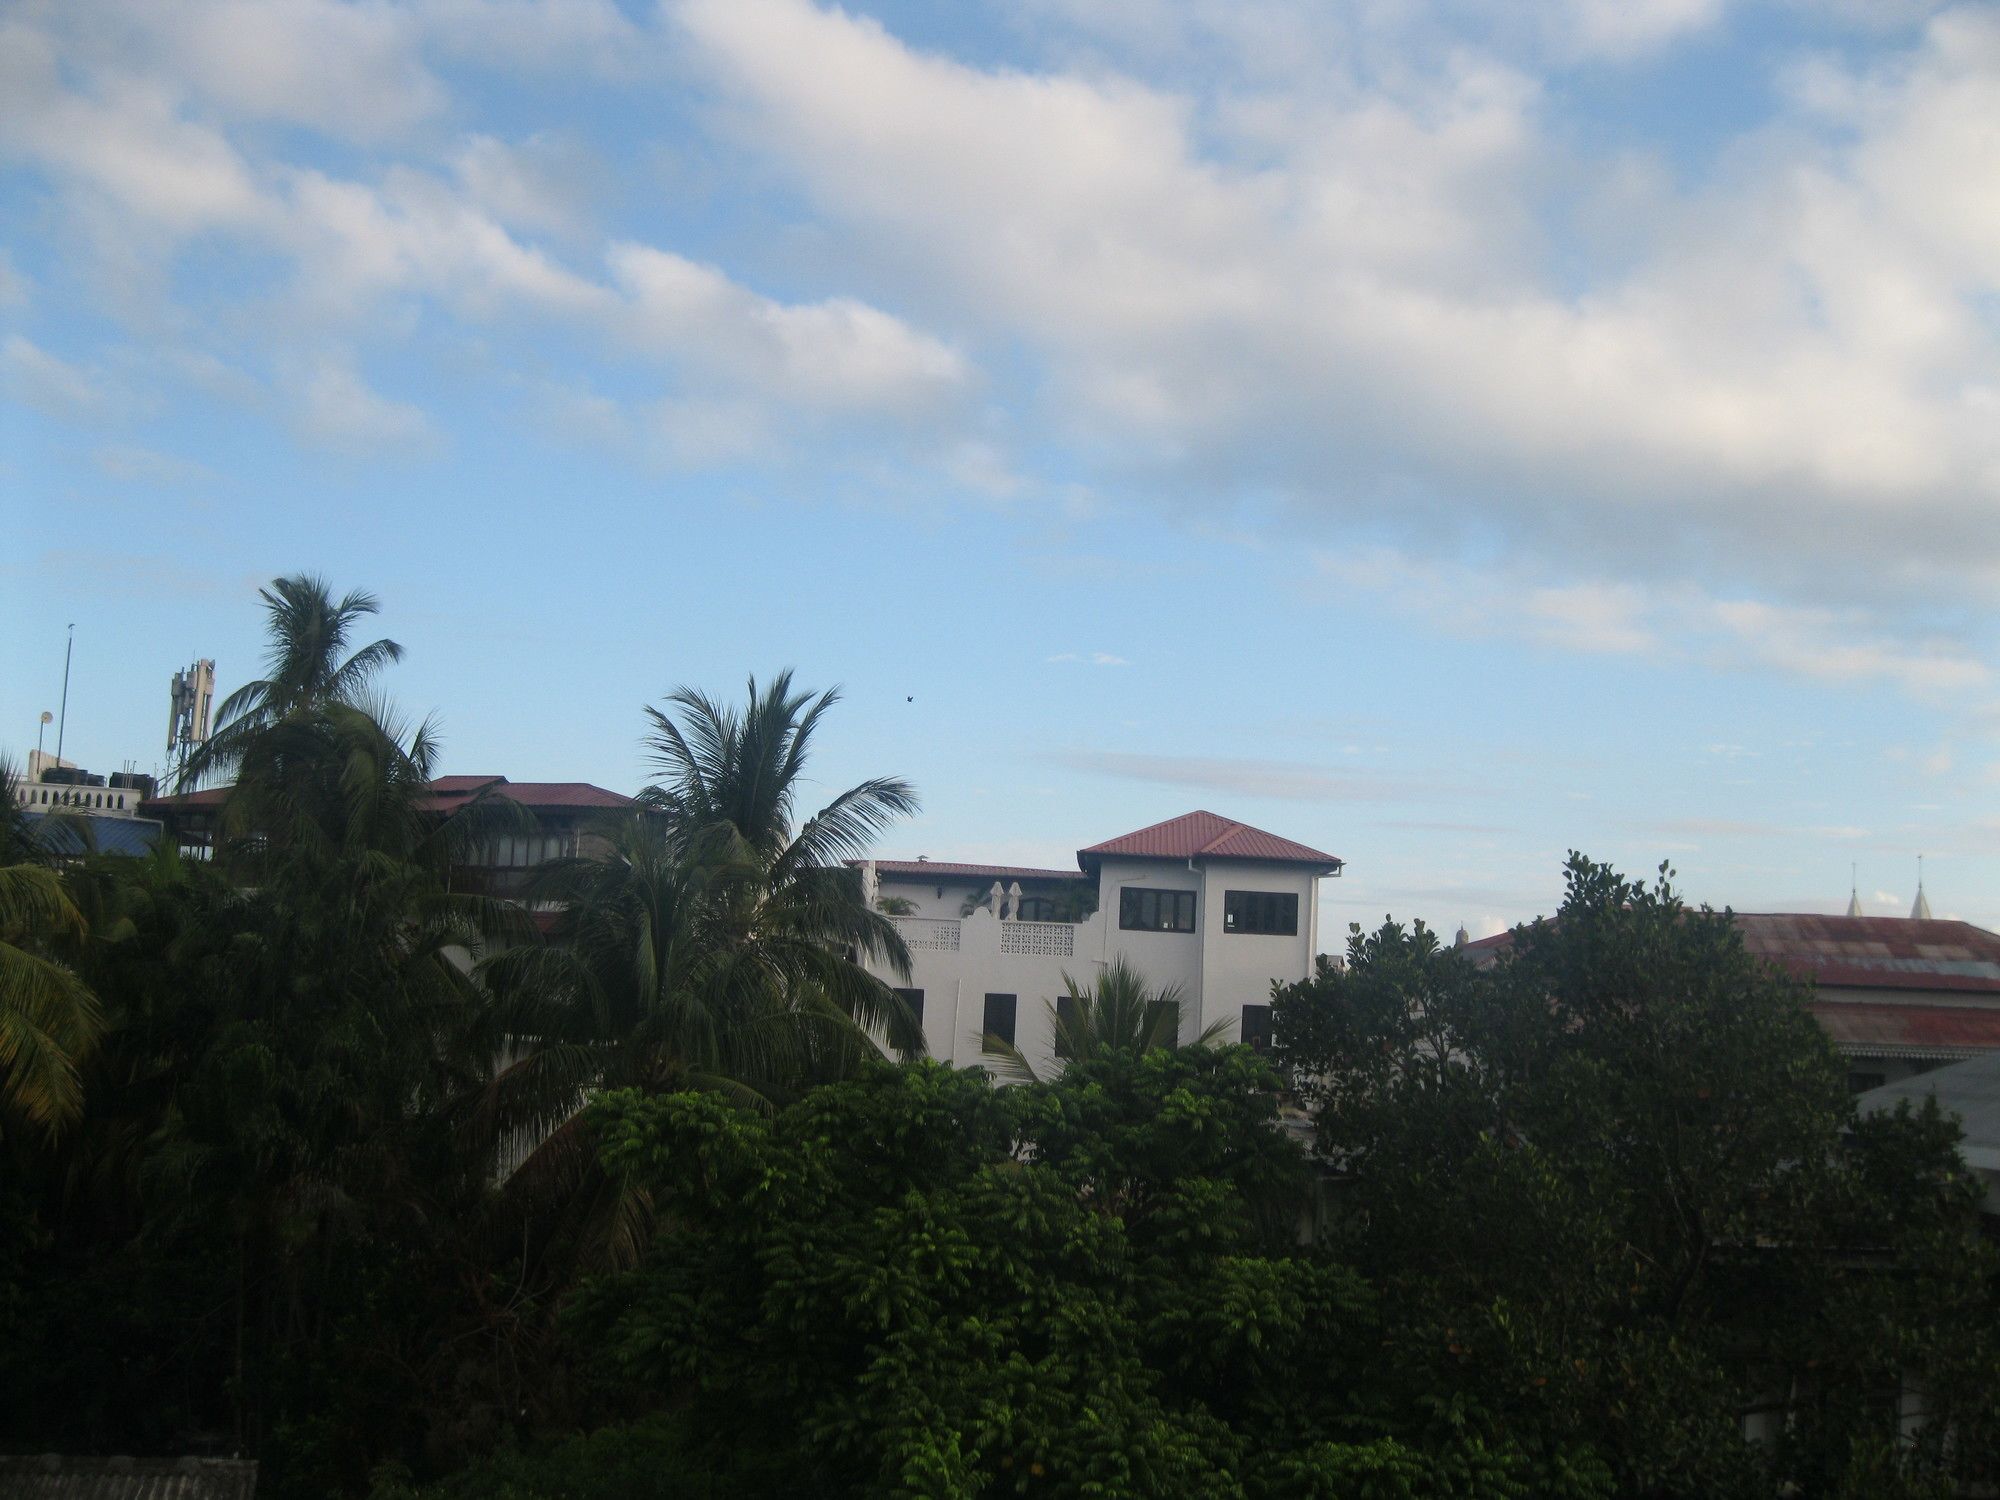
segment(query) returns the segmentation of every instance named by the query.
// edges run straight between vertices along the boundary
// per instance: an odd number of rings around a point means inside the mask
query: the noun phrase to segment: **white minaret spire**
[[[1864,913],[1858,898],[1858,862],[1851,866],[1851,895],[1846,915],[1851,918],[1863,917]]]
[[[1930,920],[1932,915],[1925,894],[1923,878],[1923,854],[1918,856],[1919,872],[1919,880],[1916,898],[1911,913],[1911,918],[1917,920]]]

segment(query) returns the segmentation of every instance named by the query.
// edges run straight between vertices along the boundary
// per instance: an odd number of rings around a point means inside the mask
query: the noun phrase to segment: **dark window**
[[[1145,1034],[1148,1039],[1164,1046],[1178,1046],[1180,1007],[1175,1001],[1150,1001],[1146,1007],[1145,1019],[1146,1029]]]
[[[1246,1004],[1241,1009],[1240,1040],[1257,1052],[1267,1052],[1271,1044],[1271,1006],[1264,1004]]]
[[[1224,896],[1224,932],[1290,936],[1297,934],[1298,896],[1293,894],[1227,890]]]
[[[913,1018],[921,1025],[924,1012],[924,990],[920,988],[895,988],[894,992],[908,1008]]]
[[[984,1036],[1010,1046],[1014,1044],[1017,996],[1010,993],[987,993],[984,998]],[[988,1051],[992,1043],[987,1043]]]
[[[1017,915],[1018,920],[1037,922],[1049,922],[1057,920],[1056,914],[1057,908],[1053,899],[1045,896],[1024,896],[1020,900]]]
[[[1056,1015],[1059,1026],[1054,1039],[1054,1049],[1056,1056],[1066,1058],[1071,1055],[1071,1049],[1065,1040],[1066,1033],[1073,1032],[1079,1024],[1080,1016],[1078,998],[1067,994],[1056,997]]]
[[[1165,890],[1128,886],[1120,890],[1120,928],[1126,930],[1157,931],[1189,933],[1195,931],[1195,892],[1189,891]]]

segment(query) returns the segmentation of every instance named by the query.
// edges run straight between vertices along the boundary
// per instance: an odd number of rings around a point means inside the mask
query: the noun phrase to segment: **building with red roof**
[[[587,851],[593,826],[602,819],[639,806],[637,799],[584,782],[513,782],[501,775],[448,775],[428,782],[421,810],[441,820],[485,800],[502,800],[525,814],[516,827],[487,841],[476,857],[458,872],[457,883],[468,889],[509,899],[525,892],[529,872],[542,861]],[[159,820],[185,851],[205,852],[213,846],[230,788],[224,787],[146,799],[138,808],[142,816]]]
[[[1731,913],[1747,950],[1813,987],[1808,1007],[1849,1063],[1849,1082],[1856,1090],[1871,1089],[1953,1063],[2000,1050],[2000,935],[1958,920],[1805,913]],[[1464,946],[1475,962],[1489,962],[1512,942],[1509,933]]]
[[[915,971],[902,992],[922,1016],[933,1055],[972,1065],[980,1061],[989,1032],[1011,1041],[1039,1065],[1051,1049],[1050,1023],[1044,1003],[1065,993],[1065,975],[1088,987],[1108,964],[1122,957],[1156,990],[1177,995],[1182,1036],[1191,1037],[1220,1021],[1229,1035],[1260,1045],[1268,1040],[1271,985],[1306,978],[1317,950],[1317,883],[1342,872],[1338,856],[1201,809],[1079,849],[1073,869],[922,859],[855,861],[883,909],[891,912],[912,954]]]

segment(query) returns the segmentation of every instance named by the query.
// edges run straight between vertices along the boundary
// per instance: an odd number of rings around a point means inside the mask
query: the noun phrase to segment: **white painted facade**
[[[1219,1021],[1228,1040],[1239,1040],[1246,1006],[1268,1006],[1273,985],[1307,978],[1317,950],[1318,880],[1337,871],[1338,862],[1106,855],[1088,861],[1096,878],[1097,912],[1082,922],[1017,921],[1012,900],[985,903],[961,917],[967,899],[986,895],[995,876],[1009,895],[1052,889],[1057,882],[1006,878],[1024,873],[955,865],[949,877],[903,865],[891,870],[870,866],[866,876],[890,909],[910,908],[893,919],[910,951],[913,972],[904,980],[878,965],[872,970],[889,985],[921,993],[922,1020],[931,1056],[967,1067],[983,1061],[988,996],[1011,996],[1015,1045],[1040,1069],[1052,1054],[1050,1004],[1065,991],[1065,974],[1086,990],[1113,960],[1122,956],[1155,992],[1177,986],[1181,993],[1180,1035],[1187,1040]],[[1122,922],[1128,892],[1187,892],[1192,899],[1192,931],[1147,930]],[[1230,891],[1290,900],[1294,931],[1278,934],[1244,931],[1230,918]]]

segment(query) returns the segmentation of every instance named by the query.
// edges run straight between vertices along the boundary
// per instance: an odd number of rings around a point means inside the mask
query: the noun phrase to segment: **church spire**
[[[1846,914],[1850,918],[1862,917],[1864,913],[1858,897],[1858,863],[1851,866],[1851,895]]]
[[[1911,913],[1911,918],[1915,920],[1930,920],[1932,915],[1925,893],[1923,879],[1923,857],[1920,853],[1918,857],[1919,871],[1919,880],[1916,897]]]

